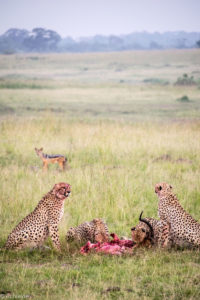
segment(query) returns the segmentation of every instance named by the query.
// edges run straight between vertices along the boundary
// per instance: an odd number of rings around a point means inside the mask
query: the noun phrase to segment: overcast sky
[[[0,0],[0,35],[12,27],[31,30],[36,27],[43,27],[57,31],[62,37],[69,36],[75,37],[86,36],[92,36],[98,34],[108,35],[111,34],[125,34],[137,31],[147,31],[152,32],[157,31],[161,32],[182,30],[189,31],[200,31],[200,0]]]

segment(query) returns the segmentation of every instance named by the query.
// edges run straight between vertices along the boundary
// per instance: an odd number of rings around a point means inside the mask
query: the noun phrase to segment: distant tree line
[[[200,47],[200,32],[192,32],[188,33],[183,31],[159,33],[159,32],[152,33],[144,32],[135,32],[130,34],[117,36],[113,35],[108,36],[98,35],[91,37],[79,38],[77,41],[70,37],[63,38],[55,31],[42,28],[35,28],[31,31],[21,29],[11,28],[2,35],[0,37],[0,53],[8,54],[13,53],[18,53],[39,52],[43,53],[54,52],[91,52],[112,51],[135,50],[146,49],[144,50],[178,48],[176,49]]]

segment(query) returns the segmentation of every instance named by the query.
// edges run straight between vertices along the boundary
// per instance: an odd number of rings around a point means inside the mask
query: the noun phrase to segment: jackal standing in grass
[[[61,170],[64,170],[66,165],[67,159],[65,156],[59,154],[53,155],[49,155],[42,152],[43,150],[43,148],[38,149],[36,148],[35,147],[36,154],[40,157],[43,162],[43,170],[47,170],[48,168],[48,164],[53,163],[58,163]]]

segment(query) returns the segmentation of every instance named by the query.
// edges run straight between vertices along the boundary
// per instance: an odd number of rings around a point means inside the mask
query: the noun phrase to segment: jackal
[[[35,147],[36,154],[40,157],[43,162],[43,170],[47,170],[48,168],[48,164],[53,163],[58,163],[61,170],[64,170],[67,160],[68,159],[64,156],[59,154],[53,155],[49,155],[42,152],[43,150],[43,148],[38,149],[36,148]]]

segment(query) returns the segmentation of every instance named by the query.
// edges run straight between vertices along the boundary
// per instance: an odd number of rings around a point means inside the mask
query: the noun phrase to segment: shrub
[[[175,85],[196,85],[196,83],[193,76],[188,77],[190,76],[186,75],[188,74],[186,73],[182,75],[182,77],[177,78],[177,82],[176,80]]]
[[[182,96],[182,97],[177,99],[177,101],[182,102],[190,102],[190,100],[188,96],[186,95]]]

